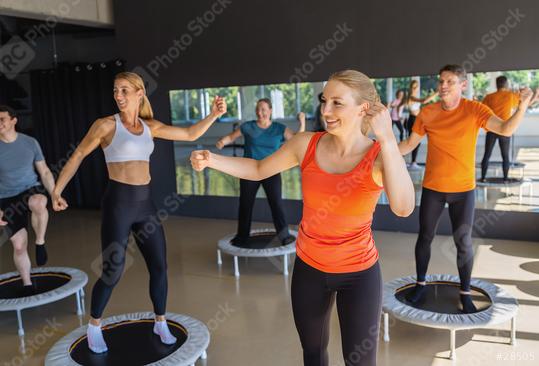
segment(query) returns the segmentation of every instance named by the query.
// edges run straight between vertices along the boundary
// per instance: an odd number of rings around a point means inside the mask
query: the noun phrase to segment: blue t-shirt
[[[240,127],[241,132],[244,137],[244,157],[257,160],[261,160],[272,154],[279,149],[285,140],[284,134],[286,126],[280,123],[274,122],[266,129],[260,128],[255,121],[249,121],[242,124]]]
[[[33,138],[27,135],[18,132],[15,142],[7,143],[0,141],[0,198],[14,197],[30,188],[40,184],[37,175],[34,164],[35,162],[45,160],[38,142]]]

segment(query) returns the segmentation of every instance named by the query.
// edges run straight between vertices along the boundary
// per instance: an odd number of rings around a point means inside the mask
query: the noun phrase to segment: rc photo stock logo
[[[36,54],[33,48],[19,36],[14,36],[4,45],[0,47],[0,73],[4,74],[8,79],[12,80],[29,65],[31,61],[35,58]]]
[[[146,69],[140,66],[138,66],[131,70],[131,72],[138,74],[143,80],[145,85],[146,95],[146,96],[150,96],[157,89],[158,85],[157,81],[146,71]]]

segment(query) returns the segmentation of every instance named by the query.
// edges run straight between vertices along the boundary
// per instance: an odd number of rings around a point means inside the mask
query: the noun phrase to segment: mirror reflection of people
[[[430,247],[435,235],[439,220],[445,205],[447,203],[455,242],[457,249],[457,265],[461,283],[460,296],[463,312],[468,313],[477,311],[471,299],[470,285],[473,263],[472,231],[475,203],[475,155],[477,139],[480,128],[509,137],[518,127],[532,98],[532,93],[529,88],[523,89],[520,95],[520,103],[515,113],[506,121],[495,115],[490,108],[478,102],[465,99],[462,95],[467,85],[466,71],[459,65],[446,65],[439,72],[438,89],[440,100],[423,108],[415,121],[412,133],[408,139],[399,144],[400,151],[404,156],[418,146],[423,137],[428,136],[428,149],[420,208],[420,229],[415,249],[417,282],[414,290],[407,299],[414,304],[423,301],[426,289],[426,275],[431,253]]]
[[[275,152],[286,141],[291,139],[296,133],[281,123],[271,121],[272,106],[271,99],[263,98],[257,101],[256,108],[257,119],[243,123],[240,127],[217,141],[216,148],[221,149],[242,136],[244,137],[244,157],[261,160]],[[281,244],[285,245],[292,242],[296,239],[290,235],[283,206],[281,173],[277,173],[260,181],[254,181],[246,179],[240,179],[240,197],[237,233],[232,240],[233,244],[244,247],[249,245],[248,241],[250,233],[253,207],[258,189],[262,185],[269,203],[276,232]],[[303,132],[305,128],[305,113],[301,112],[297,116],[300,124],[299,132]]]
[[[405,95],[405,91],[402,89],[400,89],[396,92],[395,99],[388,104],[388,109],[390,110],[390,114],[392,121],[392,125],[397,127],[399,134],[399,141],[403,141],[404,137],[403,114],[406,101]]]
[[[13,246],[13,258],[15,266],[22,279],[24,295],[32,295],[34,291],[31,279],[31,262],[27,251],[28,243],[28,217],[31,216],[31,224],[36,236],[35,245],[36,264],[40,266],[45,265],[48,259],[45,247],[45,236],[48,224],[47,196],[44,191],[51,194],[55,186],[54,178],[45,161],[40,145],[34,138],[16,131],[17,117],[16,113],[11,107],[3,105],[0,109],[0,213],[0,225],[8,233],[9,239]]]
[[[409,137],[412,133],[413,127],[416,119],[423,105],[428,103],[438,96],[438,93],[436,92],[426,97],[422,98],[420,96],[420,86],[418,80],[412,80],[409,85],[408,93],[407,91],[406,96],[406,103],[408,110],[409,114],[407,119],[405,125]],[[417,162],[417,156],[419,151],[420,143],[412,150],[411,157],[411,161],[409,167],[414,170],[419,169]]]
[[[366,75],[354,70],[345,70],[332,75],[324,88],[322,99],[322,112],[328,131],[299,133],[271,155],[261,160],[221,156],[207,151],[194,151],[190,158],[195,171],[209,167],[243,179],[260,180],[296,166],[300,166],[303,197],[303,214],[296,243],[297,255],[293,273],[291,293],[294,319],[303,350],[304,365],[328,365],[328,352],[330,315],[336,301],[341,331],[341,342],[346,366],[371,366],[376,364],[376,360],[382,296],[382,280],[378,256],[371,229],[372,216],[383,188],[388,196],[390,209],[398,216],[408,216],[415,207],[414,187],[398,148],[387,108],[381,103],[373,83]],[[357,358],[357,346],[368,344]],[[376,137],[375,142],[368,137],[369,129]]]
[[[119,281],[124,269],[126,251],[129,235],[132,234],[145,260],[150,275],[149,290],[154,309],[155,317],[153,332],[159,336],[163,344],[174,344],[176,339],[169,330],[165,317],[168,288],[167,274],[166,245],[163,228],[151,199],[150,184],[150,157],[154,148],[154,138],[178,141],[194,141],[204,134],[214,121],[226,112],[226,104],[223,98],[218,97],[214,100],[210,115],[197,123],[186,128],[168,125],[154,119],[152,109],[146,94],[143,80],[139,75],[129,72],[123,72],[116,75],[114,83],[114,98],[120,113],[96,120],[59,175],[53,195],[53,206],[56,211],[65,210],[68,206],[62,195],[63,190],[74,175],[85,157],[100,146],[103,150],[109,176],[108,184],[103,198],[102,209],[101,239],[102,249],[102,274],[93,287],[91,302],[91,316],[87,330],[88,343],[90,350],[96,353],[102,353],[108,350],[101,329],[101,317],[115,286]]]
[[[497,91],[493,93],[486,95],[482,103],[491,108],[498,117],[505,121],[510,118],[514,110],[518,107],[520,100],[519,93],[513,92],[509,87],[509,80],[503,75],[496,78],[496,83]],[[485,138],[485,149],[483,158],[481,164],[481,181],[485,183],[491,154],[496,143],[498,141],[502,158],[502,166],[504,183],[508,181],[508,177],[510,165],[510,158],[509,154],[511,137],[501,135],[488,131]]]

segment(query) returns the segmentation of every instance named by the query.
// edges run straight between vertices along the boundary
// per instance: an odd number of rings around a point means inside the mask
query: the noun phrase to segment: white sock
[[[155,334],[159,335],[162,343],[169,345],[176,343],[177,339],[171,333],[169,329],[166,321],[155,321],[153,331]]]
[[[90,350],[96,353],[103,353],[109,351],[103,337],[101,326],[96,326],[89,323],[87,330],[87,335],[88,343]]]

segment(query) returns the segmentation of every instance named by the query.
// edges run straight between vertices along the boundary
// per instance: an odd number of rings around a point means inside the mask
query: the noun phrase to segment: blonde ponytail
[[[139,110],[139,117],[144,120],[148,120],[153,119],[153,110],[147,96],[145,94],[141,100],[141,104]]]

